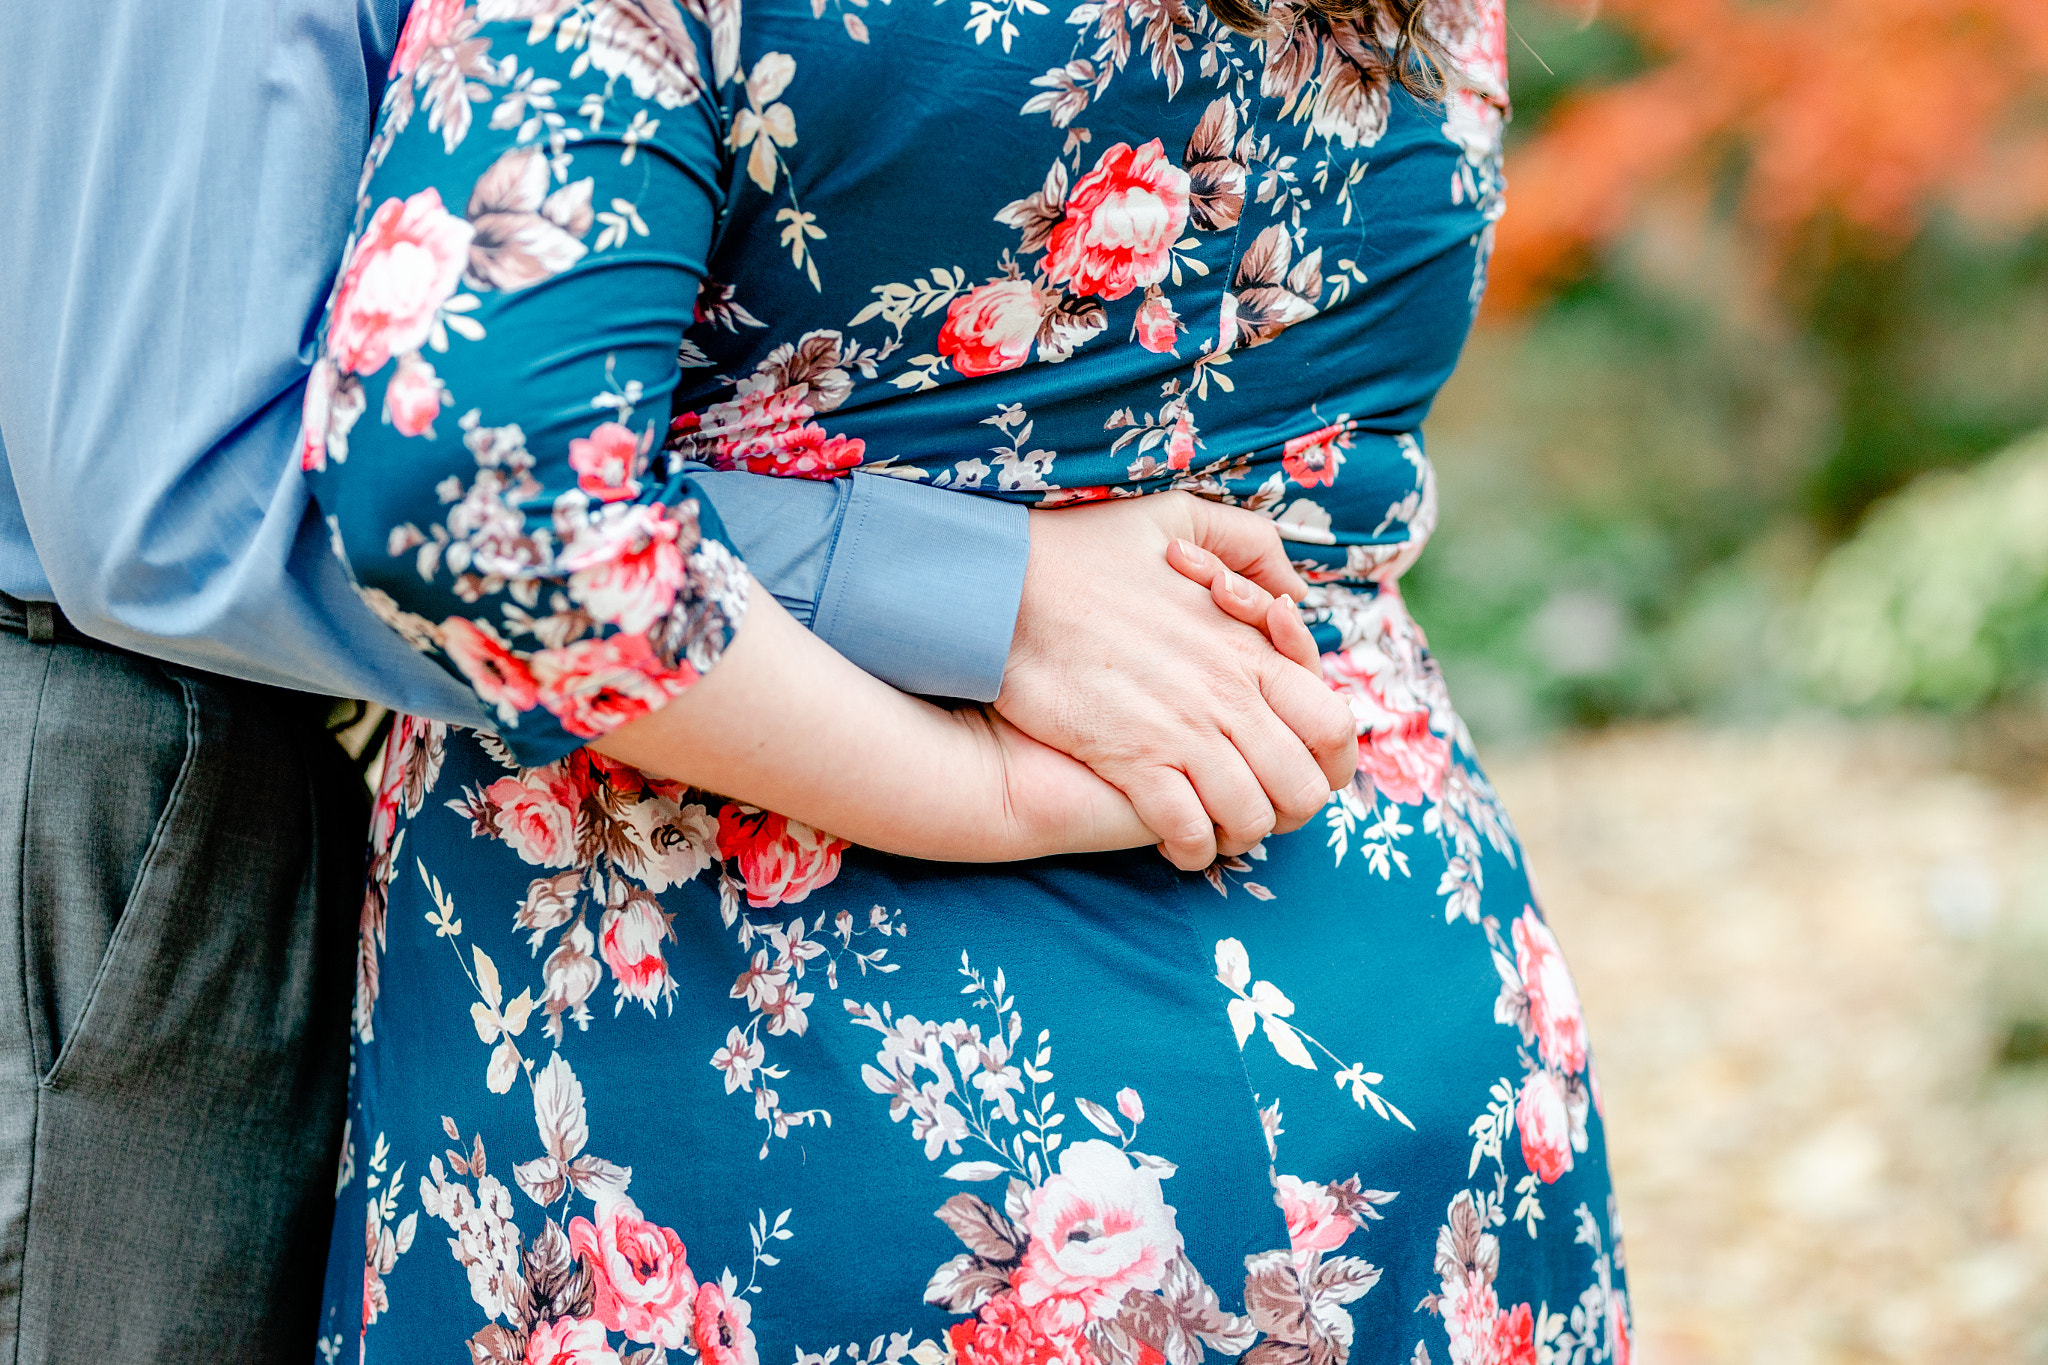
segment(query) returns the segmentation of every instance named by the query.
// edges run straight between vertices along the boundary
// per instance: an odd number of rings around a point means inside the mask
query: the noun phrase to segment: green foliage
[[[1951,709],[1980,706],[2048,678],[2048,432],[1973,470],[1924,477],[1876,509],[1859,535],[1830,554],[1817,576],[1801,631],[1807,667],[1823,696],[1855,708],[1920,702]]]
[[[1824,677],[1823,697],[1865,705],[1977,705],[2048,678],[2048,614],[2020,604],[2028,543],[1999,502],[2036,445],[1986,469],[1983,484],[1949,481],[2048,423],[2048,226],[1998,235],[1939,215],[1909,243],[1877,243],[1833,228],[1815,233],[1789,267],[1768,256],[1727,206],[1686,202],[1649,212],[1577,282],[1529,317],[1482,327],[1427,427],[1444,499],[1442,526],[1404,586],[1475,732],[1492,741],[1660,713],[1748,716],[1800,701]],[[1644,65],[1634,42],[1613,27],[1525,4],[1509,43],[1520,136],[1575,90],[1626,78]],[[1887,591],[1895,614],[1930,610],[1898,578],[1913,563],[1934,582],[1981,585],[1994,559],[2008,567],[1967,650],[1940,663],[1920,645],[1869,645],[1884,634],[1866,619]],[[1892,575],[1857,599],[1836,565],[1881,563]],[[1897,498],[1857,537],[1871,507],[1933,475],[1933,489]],[[1799,610],[1823,561],[1825,609]],[[1944,516],[1947,533],[1898,546]],[[1845,640],[1857,629],[1866,643],[1818,646],[1806,634]],[[1847,685],[1854,667],[1885,680]],[[1814,650],[1849,650],[1822,668]],[[1515,225],[1512,151],[1508,222]],[[2048,506],[2037,519],[2048,545]]]

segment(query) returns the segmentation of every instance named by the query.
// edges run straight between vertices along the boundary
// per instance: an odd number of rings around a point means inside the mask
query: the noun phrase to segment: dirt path
[[[1654,1365],[1758,1365],[1893,1361],[1977,1365],[2048,1361],[2048,1060],[2013,1063],[2041,1046],[2024,1020],[2048,1021],[2048,786],[2021,793],[1954,771],[1929,730],[1815,725],[1748,733],[1653,727],[1575,741],[1497,762],[1493,773],[1522,831],[1551,916],[1575,966],[1593,1032],[1627,1230],[1642,1359]]]

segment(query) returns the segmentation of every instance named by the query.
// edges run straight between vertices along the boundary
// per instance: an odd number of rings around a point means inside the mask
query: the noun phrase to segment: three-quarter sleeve
[[[301,458],[358,591],[382,619],[473,687],[519,761],[537,766],[666,703],[716,662],[746,610],[748,574],[693,480],[659,460],[682,333],[691,320],[721,201],[722,115],[711,86],[712,35],[663,6],[673,22],[632,32],[579,20],[576,6],[525,5],[517,22],[487,22],[489,8],[418,0],[402,37],[368,161],[355,230],[326,313],[307,401]]]

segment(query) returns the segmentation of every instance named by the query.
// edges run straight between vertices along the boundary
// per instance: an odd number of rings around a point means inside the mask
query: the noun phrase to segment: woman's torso
[[[768,814],[580,754],[531,770],[477,736],[406,721],[388,757],[361,937],[354,1125],[322,1340],[325,1351],[595,1365],[701,1356],[710,1365],[1202,1365],[1380,1365],[1627,1361],[1627,1306],[1584,1022],[1508,826],[1397,592],[1325,593],[1326,674],[1358,715],[1362,774],[1313,825],[1194,878],[1143,852],[985,868],[890,860]],[[1476,93],[1430,109],[1383,77],[1357,42],[1300,26],[1270,54],[1178,0],[1052,8],[1035,0],[773,0],[712,18],[703,65],[720,83],[732,153],[711,276],[686,345],[671,448],[716,465],[819,478],[874,467],[966,491],[1047,503],[1178,486],[1270,511],[1331,584],[1385,583],[1419,548],[1435,512],[1416,429],[1467,330],[1498,205],[1498,106]],[[1501,14],[1443,10],[1469,79],[1499,98]]]
[[[1269,512],[1332,577],[1363,578],[1410,559],[1434,521],[1433,487],[1416,429],[1457,356],[1478,297],[1500,197],[1498,144],[1504,101],[1504,17],[1498,5],[1462,0],[1437,7],[1434,25],[1466,87],[1440,107],[1417,102],[1356,32],[1283,4],[1274,9],[1287,35],[1268,43],[1246,39],[1188,0],[1099,0],[1051,6],[1032,0],[775,0],[747,5],[722,96],[730,149],[725,206],[676,398],[672,449],[719,466],[822,479],[862,467],[988,494],[1046,503],[1179,486]]]

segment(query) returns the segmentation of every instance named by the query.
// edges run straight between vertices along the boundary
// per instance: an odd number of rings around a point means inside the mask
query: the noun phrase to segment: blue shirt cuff
[[[992,702],[999,693],[1013,635],[1029,553],[1028,511],[1021,505],[932,488],[888,476],[853,474],[811,623],[811,630],[863,670],[907,692],[936,697]]]
[[[692,462],[683,465],[726,527],[730,542],[754,576],[801,625],[813,626],[815,609],[832,557],[834,542],[849,494],[848,479],[814,480],[737,471],[711,471]]]

